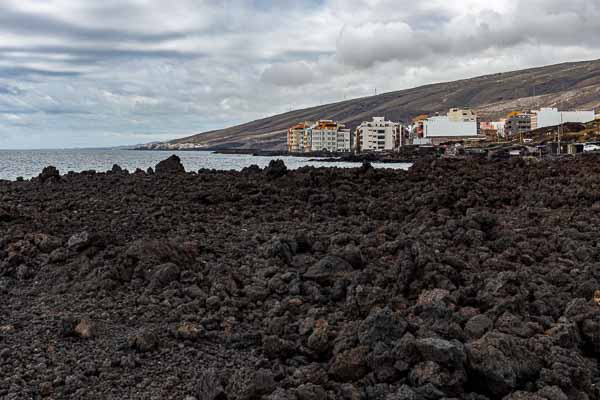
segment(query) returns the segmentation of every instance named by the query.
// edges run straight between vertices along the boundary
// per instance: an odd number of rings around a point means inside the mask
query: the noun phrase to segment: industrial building
[[[385,151],[391,151],[401,146],[402,134],[402,128],[400,123],[396,123],[389,121],[385,121],[385,117],[373,117],[373,121],[363,122],[356,128],[356,146],[358,151],[372,151],[376,152]]]
[[[531,130],[560,125],[564,123],[586,123],[595,120],[595,111],[560,111],[556,108],[542,108],[539,110],[532,111],[531,118]]]

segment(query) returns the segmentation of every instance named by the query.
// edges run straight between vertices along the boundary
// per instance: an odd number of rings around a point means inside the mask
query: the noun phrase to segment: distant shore
[[[432,147],[405,146],[398,152],[369,152],[362,153],[332,152],[306,152],[300,153],[290,152],[283,150],[240,149],[215,149],[205,148],[201,149],[197,148],[191,149],[161,149],[163,148],[151,149],[137,148],[132,150],[165,151],[210,151],[216,154],[231,155],[247,155],[265,157],[294,157],[309,158],[309,161],[332,162],[360,162],[383,163],[412,163],[421,158],[428,156],[440,155],[439,150]]]

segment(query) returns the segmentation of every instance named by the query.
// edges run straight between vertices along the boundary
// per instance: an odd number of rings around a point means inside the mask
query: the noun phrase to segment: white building
[[[474,139],[479,138],[477,123],[476,121],[471,121],[451,120],[446,116],[436,116],[427,119],[424,124],[423,138],[428,142],[432,144],[442,143],[446,141],[453,141],[467,139]]]
[[[506,119],[501,119],[498,121],[492,121],[491,124],[497,131],[498,136],[501,137],[505,137],[505,127]]]
[[[312,128],[312,140],[311,151],[347,152],[351,151],[352,145],[352,137],[349,129],[345,129],[344,125],[338,123],[330,120],[319,120]]]
[[[337,135],[337,152],[351,152],[353,145],[351,130],[346,128],[339,128]]]
[[[397,145],[399,145],[401,130],[401,124],[389,121],[385,121],[385,117],[373,117],[373,120],[369,122],[363,122],[356,128],[357,138],[357,144],[359,144],[361,151],[390,151],[395,149]]]
[[[531,129],[537,129],[547,127],[560,125],[562,123],[584,123],[592,121],[595,119],[595,111],[560,111],[556,108],[542,108],[539,110],[532,112]]]

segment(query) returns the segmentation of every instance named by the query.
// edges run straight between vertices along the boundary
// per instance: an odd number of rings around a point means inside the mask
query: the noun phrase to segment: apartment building
[[[469,122],[477,122],[477,113],[471,109],[451,108],[447,114],[448,120],[454,122],[458,121]]]
[[[370,152],[391,151],[395,149],[401,145],[401,138],[402,128],[400,123],[396,123],[389,121],[385,121],[385,117],[373,117],[372,121],[366,121],[361,123],[356,129],[356,138],[357,150]]]
[[[354,142],[351,130],[348,128],[343,128],[343,127],[338,130],[337,139],[337,152],[351,152],[353,147]]]
[[[500,137],[505,137],[505,132],[506,118],[505,120],[504,118],[497,121],[492,121],[491,124],[497,131],[497,135]]]
[[[331,151],[332,152],[351,152],[354,145],[354,141],[351,131],[342,124],[329,120],[321,120],[314,123],[308,121],[296,125],[288,129],[287,140],[287,151],[293,153],[304,152]]]
[[[508,115],[506,119],[504,132],[506,136],[510,137],[514,137],[530,131],[531,129],[531,120],[532,114],[523,112],[513,112]]]
[[[287,150],[294,153],[301,152],[307,152],[311,150],[311,137],[312,123],[308,122],[304,122],[296,125],[289,129],[288,128],[287,141]]]

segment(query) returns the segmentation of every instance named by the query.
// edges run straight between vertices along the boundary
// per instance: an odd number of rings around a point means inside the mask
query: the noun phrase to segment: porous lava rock
[[[165,160],[161,161],[155,166],[154,171],[157,174],[170,174],[185,173],[185,169],[180,159],[177,155],[173,155]]]
[[[51,181],[55,182],[60,181],[60,173],[58,169],[56,167],[52,166],[46,166],[38,176],[39,182],[44,183],[48,181]]]
[[[0,399],[106,399],[314,400],[545,399],[600,399],[600,270],[600,155],[583,155],[531,163],[520,160],[422,159],[406,172],[367,167],[350,169],[306,167],[289,171],[278,162],[264,169],[253,167],[241,172],[205,170],[185,174],[178,160],[167,161],[153,173],[84,172],[62,175],[47,169],[46,182],[60,179],[60,185],[41,184],[42,178],[19,182],[0,181],[0,371]]]

